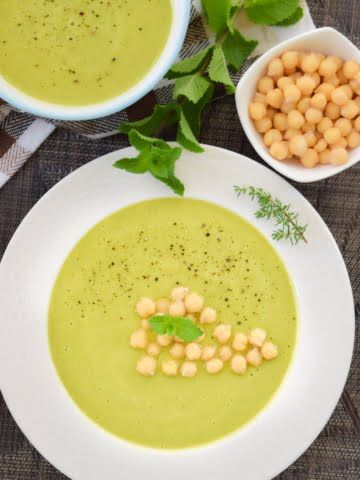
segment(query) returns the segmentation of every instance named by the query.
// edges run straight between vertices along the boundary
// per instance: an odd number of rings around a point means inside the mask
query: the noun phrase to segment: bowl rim
[[[274,57],[283,52],[286,47],[296,48],[296,43],[304,39],[320,37],[324,35],[331,35],[339,40],[353,51],[357,51],[360,63],[360,52],[359,48],[340,32],[332,27],[324,27],[318,29],[312,30],[290,38],[276,45],[258,58],[249,68],[241,78],[236,88],[235,101],[238,114],[241,124],[248,140],[261,158],[276,171],[290,179],[300,183],[310,183],[326,179],[342,172],[359,162],[360,158],[360,147],[358,147],[352,152],[353,158],[350,158],[346,164],[339,166],[324,165],[314,169],[307,169],[303,166],[300,173],[289,168],[290,163],[278,161],[272,157],[267,149],[259,139],[259,135],[256,131],[250,118],[249,118],[247,105],[243,100],[243,91],[249,89],[251,84],[255,86],[254,81],[252,77],[254,70],[259,70],[263,67]]]
[[[148,93],[160,82],[176,59],[183,44],[189,23],[191,8],[191,0],[170,0],[172,12],[172,21],[169,35],[161,53],[148,72],[134,85],[129,89],[117,96],[101,102],[88,105],[62,105],[41,100],[25,93],[8,82],[0,74],[0,98],[14,107],[22,111],[45,118],[53,120],[72,121],[81,121],[98,119],[122,111],[135,103]]]

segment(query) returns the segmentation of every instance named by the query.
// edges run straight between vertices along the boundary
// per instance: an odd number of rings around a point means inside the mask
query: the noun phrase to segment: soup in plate
[[[50,1],[38,0],[0,0],[0,74],[10,84],[34,98],[61,105],[86,105],[101,102],[117,96],[131,88],[143,78],[157,60],[165,46],[171,29],[172,13],[170,0],[54,0]]]
[[[280,386],[289,367],[296,342],[297,320],[296,301],[290,278],[282,261],[270,243],[254,226],[233,212],[211,203],[194,199],[161,198],[134,204],[116,212],[93,227],[76,245],[63,264],[53,289],[49,310],[48,330],[50,350],[57,372],[67,391],[82,412],[104,429],[127,441],[154,448],[169,449],[189,448],[220,439],[244,426],[266,406]],[[168,297],[171,290],[173,296],[180,292],[177,314],[191,313],[186,318],[207,333],[194,341],[197,346],[188,348],[183,339],[173,337],[167,342],[146,324],[154,310],[152,302]],[[242,331],[260,359],[259,363],[251,361],[248,351],[243,354],[233,350],[243,350],[235,340]],[[258,332],[267,332],[268,345],[276,345],[276,355],[268,357],[258,341]],[[194,352],[214,346],[211,368]],[[192,293],[185,300],[186,310],[181,310],[182,288],[185,284]],[[221,347],[227,347],[231,357],[220,357]],[[245,358],[246,370],[239,368],[240,357]],[[153,370],[146,369],[144,357],[153,365]],[[166,301],[162,300],[161,312],[166,312]],[[186,358],[181,352],[181,345],[185,346]],[[143,331],[140,339],[133,332]],[[237,361],[229,359],[236,354]],[[174,355],[175,343],[178,355]],[[166,319],[159,314],[158,320]]]

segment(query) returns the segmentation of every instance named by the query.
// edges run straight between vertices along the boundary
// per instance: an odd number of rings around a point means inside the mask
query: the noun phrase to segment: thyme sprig
[[[253,200],[257,200],[259,208],[255,213],[256,218],[261,219],[274,219],[276,227],[272,234],[272,238],[277,241],[285,239],[290,241],[294,245],[301,241],[308,242],[304,234],[307,228],[307,225],[300,225],[298,221],[298,213],[292,211],[290,204],[283,204],[278,198],[274,198],[270,193],[260,188],[252,186],[235,186],[234,188],[238,197],[241,195],[248,195]]]

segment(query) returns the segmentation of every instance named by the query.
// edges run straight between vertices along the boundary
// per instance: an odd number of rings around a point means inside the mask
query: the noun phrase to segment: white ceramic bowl
[[[86,120],[104,117],[124,109],[133,104],[149,92],[164,76],[176,59],[183,43],[188,25],[190,13],[191,0],[171,0],[173,18],[169,37],[164,49],[159,58],[145,77],[130,89],[118,96],[100,103],[93,104],[85,106],[64,106],[39,100],[24,93],[7,82],[0,75],[0,98],[11,104],[17,108],[23,111],[47,118],[62,120]]]
[[[360,62],[360,50],[344,36],[334,29],[325,27],[297,36],[276,46],[260,57],[248,70],[243,76],[237,87],[236,94],[236,104],[239,116],[246,135],[256,151],[270,166],[283,175],[298,182],[306,183],[313,182],[327,178],[343,171],[357,163],[360,159],[360,147],[351,151],[348,162],[342,166],[322,165],[317,166],[312,169],[306,169],[297,162],[281,162],[274,159],[264,145],[262,137],[255,129],[252,121],[249,116],[248,107],[253,97],[258,79],[263,75],[269,62],[287,50],[314,51],[321,52],[328,55],[335,55],[347,60],[355,60]]]

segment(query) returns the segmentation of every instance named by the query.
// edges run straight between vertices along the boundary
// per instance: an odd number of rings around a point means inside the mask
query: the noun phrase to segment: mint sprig
[[[227,94],[234,94],[235,88],[228,69],[239,70],[259,43],[255,40],[245,38],[235,27],[235,20],[240,10],[244,9],[250,19],[256,24],[286,26],[298,22],[304,13],[298,0],[201,0],[207,22],[215,37],[214,44],[173,65],[165,77],[174,81],[173,102],[166,105],[156,105],[151,115],[139,121],[123,123],[118,129],[129,136],[129,141],[139,152],[136,158],[126,158],[116,161],[114,167],[136,174],[148,172],[160,181],[166,184],[178,195],[184,195],[184,186],[175,173],[175,164],[182,152],[182,148],[198,153],[204,152],[199,142],[201,113],[205,107],[211,100],[216,85],[220,84],[224,86]],[[180,146],[174,148],[159,138],[163,130],[169,127],[176,127],[176,139]]]
[[[150,326],[155,333],[162,335],[176,336],[185,341],[190,342],[195,340],[201,336],[204,332],[199,328],[198,328],[192,320],[188,318],[179,316],[172,316],[168,314],[158,316],[153,316],[149,321]]]

